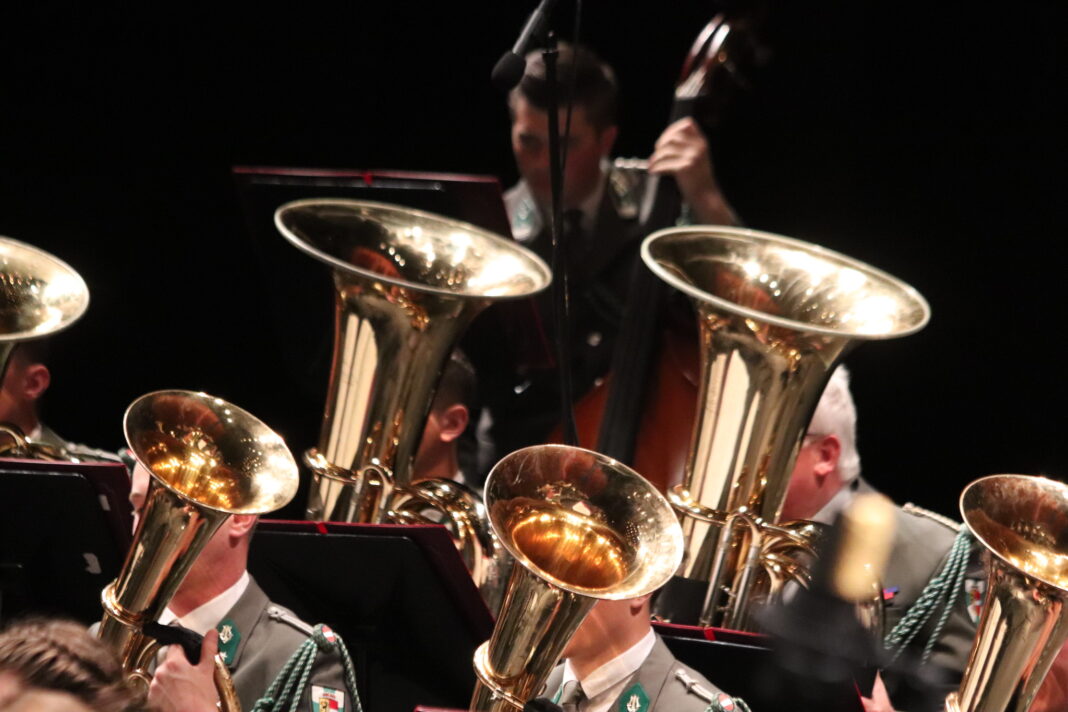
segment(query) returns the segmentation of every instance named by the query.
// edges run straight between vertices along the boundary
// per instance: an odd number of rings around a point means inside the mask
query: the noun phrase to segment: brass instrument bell
[[[880,270],[816,245],[768,233],[717,226],[695,226],[658,231],[642,242],[642,259],[657,276],[692,298],[699,321],[701,366],[698,406],[683,483],[668,494],[682,521],[686,550],[682,568],[657,601],[657,612],[676,622],[749,629],[751,601],[770,587],[765,560],[779,545],[780,533],[771,528],[778,519],[801,440],[828,378],[843,355],[860,341],[902,337],[922,329],[930,317],[927,303],[914,289]]]
[[[128,676],[147,685],[149,666],[158,646],[141,632],[143,624],[158,620],[206,543],[231,514],[259,515],[284,506],[296,492],[298,482],[297,465],[281,437],[246,411],[205,393],[169,390],[150,393],[135,400],[125,412],[124,426],[127,442],[137,461],[151,473],[152,479],[132,544],[119,576],[102,593],[104,612],[98,636],[118,654]]]
[[[632,599],[655,591],[672,575],[681,560],[682,542],[679,524],[668,502],[652,485],[628,467],[595,452],[562,445],[542,445],[521,449],[506,456],[492,469],[485,487],[485,501],[493,531],[516,561],[492,637],[477,650],[474,663],[478,680],[470,708],[474,712],[520,710],[544,683],[576,629],[598,599]]]

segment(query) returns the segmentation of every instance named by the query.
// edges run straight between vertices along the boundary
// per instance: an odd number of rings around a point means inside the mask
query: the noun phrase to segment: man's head
[[[27,435],[38,426],[38,402],[50,386],[50,372],[45,363],[47,356],[47,342],[38,340],[24,342],[15,347],[11,355],[5,371],[0,389],[0,422],[14,423]]]
[[[437,477],[452,478],[458,468],[457,441],[468,426],[470,415],[468,406],[475,400],[476,378],[472,365],[460,351],[455,351],[447,363],[436,393],[424,430],[422,439],[414,459],[413,480]]]
[[[587,674],[609,660],[627,650],[638,642],[651,630],[650,611],[651,594],[635,598],[620,600],[599,600],[593,607],[565,648],[563,655],[581,675]]]
[[[142,709],[143,700],[124,684],[121,665],[114,655],[100,640],[88,633],[85,627],[71,621],[40,619],[29,619],[15,622],[0,635],[0,708],[35,710],[53,709],[74,710],[89,709],[109,712]]]
[[[609,156],[617,134],[616,117],[618,91],[613,71],[588,49],[561,45],[557,65],[561,136],[564,130],[567,103],[571,101],[573,106],[569,137],[566,152],[567,162],[564,179],[564,203],[566,208],[576,208],[595,191],[602,177],[601,162]],[[519,85],[509,94],[509,106],[512,122],[511,139],[519,173],[529,186],[539,205],[546,207],[550,204],[548,133],[549,84],[546,80],[545,65],[540,51],[527,55],[526,71]]]
[[[860,461],[856,446],[856,410],[849,389],[849,373],[845,366],[839,366],[832,375],[820,400],[803,441],[795,464],[781,518],[785,520],[812,518],[843,487],[854,481],[860,472]]]

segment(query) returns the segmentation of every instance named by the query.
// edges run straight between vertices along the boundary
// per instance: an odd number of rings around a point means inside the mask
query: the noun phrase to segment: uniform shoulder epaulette
[[[314,628],[285,610],[275,605],[270,605],[267,609],[267,615],[273,620],[285,623],[297,630],[306,636],[311,637],[314,632]]]
[[[959,532],[962,528],[963,524],[943,515],[921,507],[912,503],[907,503],[901,508],[904,512],[934,521],[942,525],[955,532]]]

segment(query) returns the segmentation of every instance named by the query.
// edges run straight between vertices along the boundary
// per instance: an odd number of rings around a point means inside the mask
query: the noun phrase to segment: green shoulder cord
[[[962,590],[971,546],[972,538],[967,528],[962,528],[958,533],[944,567],[926,586],[914,605],[909,609],[892,631],[885,636],[884,643],[887,652],[892,653],[891,662],[895,661],[937,611],[942,611],[924,648],[920,663],[926,663]]]
[[[297,712],[318,652],[328,653],[336,650],[340,655],[344,670],[344,680],[353,700],[352,712],[363,712],[357,690],[353,664],[346,647],[338,634],[327,627],[325,633],[323,624],[319,624],[314,627],[312,635],[302,643],[286,663],[265,694],[253,707],[252,712]]]

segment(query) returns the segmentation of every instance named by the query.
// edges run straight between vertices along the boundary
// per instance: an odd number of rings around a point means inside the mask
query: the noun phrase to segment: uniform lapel
[[[670,675],[675,659],[660,638],[656,636],[654,645],[648,656],[631,680],[625,685],[623,694],[612,705],[609,712],[615,712],[620,709],[625,709],[620,705],[625,703],[624,697],[631,695],[631,691],[635,685],[640,685],[649,699],[648,709],[655,709],[657,700]]]
[[[242,654],[247,644],[260,620],[261,615],[269,603],[269,599],[251,576],[248,585],[245,591],[223,619],[223,623],[231,625],[235,628],[238,636],[236,648],[227,665],[233,670],[240,662]]]

